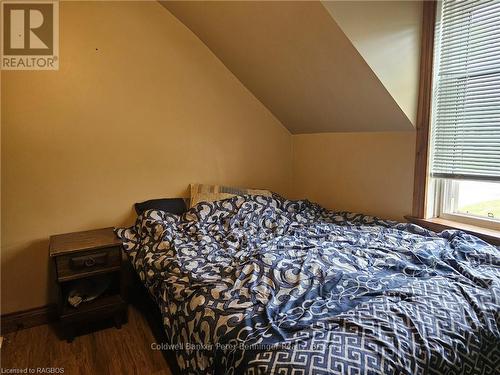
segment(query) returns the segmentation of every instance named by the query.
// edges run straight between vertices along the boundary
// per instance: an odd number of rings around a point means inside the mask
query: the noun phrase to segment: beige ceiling
[[[197,35],[233,73],[293,134],[323,132],[388,131],[413,129],[411,122],[384,86],[320,2],[169,2],[160,2]]]
[[[422,1],[360,1],[356,1],[322,1],[323,5],[365,60],[413,124],[416,123],[418,92],[420,52],[422,13]]]

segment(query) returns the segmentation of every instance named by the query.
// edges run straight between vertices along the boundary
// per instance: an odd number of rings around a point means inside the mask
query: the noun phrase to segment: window
[[[435,197],[436,216],[451,220],[493,229],[500,229],[500,184],[496,182],[490,182],[466,180],[445,179],[435,180],[438,192]]]
[[[482,0],[468,1],[445,0],[437,4],[438,8],[435,37],[434,67],[429,163],[430,179],[428,205],[431,215],[500,230],[500,1],[486,1]]]

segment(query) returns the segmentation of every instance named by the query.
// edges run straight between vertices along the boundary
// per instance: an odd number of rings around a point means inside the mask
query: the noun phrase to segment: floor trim
[[[4,334],[27,328],[54,322],[56,318],[56,305],[47,305],[43,306],[27,310],[5,314],[0,316],[0,330],[1,334]]]

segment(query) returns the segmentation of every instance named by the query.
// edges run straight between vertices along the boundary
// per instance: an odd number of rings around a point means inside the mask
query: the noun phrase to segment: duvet
[[[144,212],[133,227],[116,230],[135,269],[161,309],[166,333],[181,370],[185,374],[497,374],[500,370],[500,250],[475,237],[459,231],[447,231],[437,234],[415,225],[392,222],[358,214],[330,211],[308,201],[290,201],[280,197],[242,196],[211,203],[200,203],[181,216],[153,210]]]

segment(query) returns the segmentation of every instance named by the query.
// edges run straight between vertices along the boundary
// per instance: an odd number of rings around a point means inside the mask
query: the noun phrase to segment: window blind
[[[433,98],[431,158],[431,173],[434,177],[457,178],[500,181],[500,0],[469,0],[465,1],[445,0],[442,2],[441,17],[437,27],[438,42],[435,54],[434,94]]]

